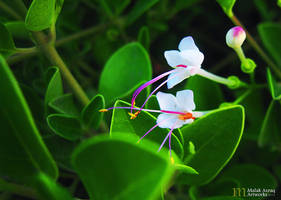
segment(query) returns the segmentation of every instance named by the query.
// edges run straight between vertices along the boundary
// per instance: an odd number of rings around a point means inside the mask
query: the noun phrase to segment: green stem
[[[245,30],[247,37],[247,39],[251,45],[255,50],[261,57],[269,66],[272,70],[274,70],[278,77],[281,78],[281,72],[277,66],[276,66],[274,62],[272,62],[270,58],[267,55],[262,49],[259,45],[246,29],[235,15],[234,15],[230,17],[231,20],[235,25],[240,26]]]
[[[33,32],[33,35],[38,44],[39,48],[41,48],[42,51],[50,61],[53,65],[55,65],[59,68],[62,75],[67,83],[70,87],[74,94],[77,98],[84,106],[88,104],[89,100],[86,94],[71,73],[58,53],[54,46],[48,43],[45,39],[45,35],[41,32]]]
[[[238,104],[246,98],[252,91],[252,89],[247,89],[246,92],[245,92],[234,101],[233,104]]]
[[[28,54],[33,53],[37,51],[37,47],[31,47],[29,48],[16,48],[16,52],[19,53],[24,54]]]
[[[11,192],[11,193],[26,197],[34,199],[37,199],[35,191],[30,188],[24,187],[26,186],[19,185],[12,183],[7,182],[2,179],[0,179],[0,191]]]
[[[234,49],[238,56],[241,62],[242,63],[246,66],[248,66],[248,62],[243,51],[241,47],[237,47],[239,48],[234,48]]]
[[[17,12],[12,9],[6,4],[4,2],[0,1],[0,8],[2,8],[2,10],[3,10],[7,13],[11,15],[13,17],[18,20],[22,20],[22,18]]]

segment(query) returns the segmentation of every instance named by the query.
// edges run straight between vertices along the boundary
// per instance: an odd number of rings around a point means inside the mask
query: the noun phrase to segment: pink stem
[[[178,121],[178,119],[172,126],[169,132],[162,143],[158,150],[158,152],[161,150],[166,141],[168,137],[168,136],[172,134],[172,130],[173,131],[175,126]],[[171,148],[169,145],[170,150],[171,152]]]

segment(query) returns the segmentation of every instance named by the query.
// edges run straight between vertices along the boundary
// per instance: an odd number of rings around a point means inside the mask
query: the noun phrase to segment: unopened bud
[[[241,47],[241,46],[246,38],[246,34],[242,27],[238,26],[236,26],[232,28],[227,32],[226,37],[226,42],[229,47],[233,48],[237,48]]]

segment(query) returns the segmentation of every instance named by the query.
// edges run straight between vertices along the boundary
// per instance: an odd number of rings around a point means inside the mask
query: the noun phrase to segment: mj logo
[[[236,196],[241,197],[239,196],[245,197],[246,195],[246,189],[244,188],[232,188],[233,190],[233,196],[236,197]]]

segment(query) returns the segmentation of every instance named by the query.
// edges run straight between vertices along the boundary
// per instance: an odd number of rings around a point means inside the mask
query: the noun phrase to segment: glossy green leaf
[[[197,174],[198,176],[198,172],[196,170],[189,166],[181,164],[175,164],[176,170],[177,170],[184,173],[191,174]]]
[[[281,149],[281,137],[280,133],[281,127],[281,118],[280,120],[281,106],[280,101],[278,101],[272,100],[269,106],[264,119],[259,136],[258,141],[259,146],[263,147],[267,145],[274,149]]]
[[[138,43],[130,43],[121,48],[115,52],[112,56],[107,62],[102,72],[99,84],[99,91],[104,97],[107,105],[110,103],[112,103],[119,98],[124,97],[131,93],[131,90],[137,86],[141,82],[151,79],[152,73],[151,64],[147,53],[143,47]]]
[[[38,194],[41,200],[65,200],[73,200],[72,196],[70,194],[67,190],[68,189],[64,188],[55,182],[53,179],[46,175],[42,173],[41,172],[38,176],[37,174],[36,180],[34,183],[34,187],[35,187]]]
[[[54,23],[55,17],[55,10],[56,0],[33,0],[28,10],[25,20],[26,28],[32,31],[40,31],[49,28]]]
[[[196,170],[200,174],[196,176],[183,174],[179,179],[180,182],[185,184],[200,185],[210,182],[222,169],[226,165],[233,155],[240,141],[242,135],[244,124],[244,110],[242,106],[233,106],[221,109],[212,112],[200,118],[191,124],[182,128],[182,132],[185,142],[192,141],[196,148],[196,153],[192,157],[187,164]]]
[[[228,17],[232,17],[233,15],[233,14],[232,10],[234,5],[236,1],[237,0],[216,0]]]
[[[156,124],[156,118],[147,112],[143,111],[138,115],[136,119],[132,120],[128,114],[131,110],[119,109],[114,109],[113,111],[111,125],[110,130],[110,134],[113,135],[117,132],[128,132],[133,133],[138,136],[141,137],[148,131]],[[151,140],[159,144],[159,147],[170,130],[168,129],[164,129],[157,127],[146,136],[145,135],[145,139]],[[174,133],[172,134],[171,145],[176,154],[181,158],[183,157],[183,147],[179,138],[174,134],[178,130],[174,130]],[[117,100],[113,107],[130,107],[131,104],[120,100]],[[163,146],[168,148],[168,142]],[[179,135],[179,133],[176,134]]]
[[[129,25],[133,23],[136,20],[145,12],[148,10],[160,0],[137,0],[137,1],[134,6],[130,11],[126,17],[126,24]]]
[[[103,113],[101,112],[99,112],[99,110],[105,108],[105,103],[104,99],[102,95],[95,95],[97,96],[93,97],[89,104],[85,106],[83,110],[82,109],[81,117],[83,125],[86,129],[92,128],[97,129],[103,117]]]
[[[0,53],[5,54],[3,55],[8,55],[14,52],[16,47],[15,46],[12,36],[5,26],[1,23],[0,24]]]
[[[147,50],[149,50],[150,44],[150,35],[148,27],[144,26],[140,29],[140,30],[138,34],[138,42],[143,45],[143,47]]]
[[[80,114],[80,110],[78,107],[76,102],[75,102],[73,94],[65,94],[56,98],[53,98],[53,100],[49,102],[49,106],[55,110],[55,111],[60,113],[78,117]]]
[[[7,29],[15,39],[28,39],[29,37],[29,32],[26,28],[25,23],[22,21],[13,21],[5,23],[5,26]]]
[[[41,171],[47,174],[53,178],[56,178],[58,173],[56,165],[48,150],[43,142],[37,129],[27,104],[16,80],[2,56],[0,54],[0,97],[0,125],[1,129],[0,140],[0,163],[1,161],[0,170],[0,176],[8,176],[16,180],[21,181],[30,180],[35,173]]]
[[[106,136],[98,136],[87,140],[75,149],[73,156],[73,165],[85,186],[89,194],[91,199],[103,199],[128,200],[134,198],[134,200],[153,199],[160,196],[161,188],[167,185],[174,171],[174,168],[169,158],[168,151],[157,153],[158,146],[148,140],[141,144],[136,143],[137,138],[132,134],[116,134],[112,137]]]
[[[237,183],[237,187],[246,189],[246,196],[247,194],[247,189],[250,188],[255,189],[253,188],[259,189],[257,188],[264,189],[275,189],[277,186],[277,182],[270,172],[269,173],[266,169],[254,164],[240,164],[238,165],[234,165],[230,168],[224,171],[217,181],[220,181],[233,179]],[[263,199],[263,197],[252,197],[248,196],[247,199],[252,199],[254,200]],[[231,187],[229,191],[228,196],[233,195],[233,191]]]
[[[218,107],[224,100],[222,92],[219,85],[216,83],[203,77],[199,76],[193,76],[189,78],[185,88],[188,89],[192,90],[194,94],[194,100],[196,103],[196,110],[205,110],[214,109]]]
[[[267,79],[270,91],[273,99],[276,100],[281,100],[281,84],[277,82],[273,76],[272,75],[269,68],[267,68]]]
[[[266,22],[258,25],[258,31],[262,41],[265,47],[270,54],[272,56],[276,63],[279,67],[279,70],[281,67],[281,53],[280,49],[281,43],[280,39],[281,31],[281,25],[277,23]]]
[[[52,114],[47,117],[47,121],[50,128],[58,135],[66,139],[71,140],[75,140],[79,139],[82,135],[83,133],[80,121],[78,118],[71,116],[70,116],[63,114]]]
[[[48,103],[54,99],[59,97],[63,95],[63,90],[62,79],[58,68],[56,67],[52,67],[48,69],[46,76],[49,81],[45,95],[45,100],[44,100],[46,105],[48,105]]]

